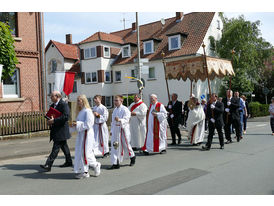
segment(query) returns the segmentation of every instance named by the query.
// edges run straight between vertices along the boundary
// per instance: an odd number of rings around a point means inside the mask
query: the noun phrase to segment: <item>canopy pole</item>
[[[193,83],[192,85],[193,81],[194,80],[190,80],[190,97],[191,97],[193,92],[192,91]]]
[[[163,51],[163,49],[161,54],[162,56],[162,60],[164,68],[164,72],[165,76],[166,85],[168,97],[168,102],[170,102],[170,96],[168,83],[166,73],[166,67],[165,58],[164,60],[165,53]]]
[[[232,54],[231,62],[232,64],[232,69],[233,67],[233,59],[235,51],[233,48],[231,52]],[[229,90],[231,90],[231,87],[232,75],[229,75]]]
[[[202,48],[203,46],[204,58],[204,67],[206,71],[207,78],[208,82],[209,94],[211,97],[211,90],[209,77],[208,73],[208,69],[206,57],[205,46],[204,42],[203,41]]]

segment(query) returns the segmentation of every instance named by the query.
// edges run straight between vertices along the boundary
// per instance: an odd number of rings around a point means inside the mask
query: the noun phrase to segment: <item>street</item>
[[[274,166],[273,162],[274,150],[274,135],[272,137],[269,122],[269,117],[258,119],[259,122],[253,120],[248,122],[248,126],[247,133],[239,144],[234,138],[233,144],[225,145],[224,150],[220,150],[217,136],[214,137],[214,142],[210,151],[202,151],[200,146],[191,146],[185,137],[181,145],[169,146],[166,154],[161,154],[146,156],[137,152],[136,165],[129,168],[129,160],[124,160],[122,167],[118,170],[106,170],[110,166],[110,157],[97,159],[102,163],[101,175],[98,177],[92,177],[93,171],[90,170],[91,178],[79,180],[74,179],[74,174],[72,168],[61,168],[57,167],[64,162],[64,157],[61,150],[50,173],[43,173],[39,165],[45,163],[47,154],[11,159],[0,160],[0,194],[12,195],[16,194],[31,195],[60,195],[65,194],[70,195],[99,194],[122,195],[208,195],[270,195],[274,194]],[[51,144],[47,144],[48,152],[51,148]],[[38,139],[36,144],[40,145]],[[0,142],[0,144],[5,144],[5,142]]]

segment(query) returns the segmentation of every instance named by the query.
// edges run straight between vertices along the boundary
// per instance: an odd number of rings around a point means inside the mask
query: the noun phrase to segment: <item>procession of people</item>
[[[206,130],[208,129],[208,134],[206,144],[200,148],[205,151],[211,149],[212,141],[216,129],[219,139],[220,149],[224,149],[224,145],[232,143],[232,125],[235,130],[237,142],[240,142],[243,134],[247,129],[242,127],[244,122],[242,114],[248,115],[246,105],[246,101],[245,97],[239,97],[239,93],[235,92],[234,96],[232,90],[227,90],[226,97],[219,99],[216,93],[212,93],[207,103],[204,97],[200,100],[192,94],[189,100],[184,104],[178,100],[178,94],[174,93],[171,95],[171,99],[166,106],[159,102],[156,94],[151,94],[149,108],[142,100],[140,94],[135,94],[133,103],[129,107],[123,106],[123,96],[117,95],[113,98],[115,107],[112,114],[110,133],[107,125],[107,121],[109,117],[109,111],[102,103],[102,96],[96,94],[93,98],[95,105],[92,109],[85,95],[78,96],[77,100],[76,121],[69,121],[69,109],[68,105],[61,97],[61,93],[57,91],[53,91],[51,95],[52,103],[51,108],[59,113],[59,116],[52,116],[48,117],[48,124],[50,127],[50,140],[54,141],[52,151],[44,165],[40,165],[46,172],[50,172],[54,161],[57,156],[60,149],[64,152],[66,159],[65,163],[59,167],[74,167],[75,178],[80,179],[90,177],[89,168],[93,168],[95,177],[99,176],[101,172],[101,163],[96,159],[106,157],[110,155],[111,166],[107,169],[120,169],[120,165],[125,159],[129,159],[129,166],[134,166],[136,162],[136,152],[146,155],[155,154],[163,154],[167,153],[167,130],[169,125],[172,141],[171,146],[180,145],[182,140],[180,124],[187,130],[187,138],[190,144],[194,146],[198,146],[204,143]],[[75,156],[73,165],[67,142],[73,131],[77,132],[75,147]],[[187,111],[187,118],[185,118],[183,111]],[[176,142],[176,135],[179,140]],[[226,141],[224,143],[224,133]]]

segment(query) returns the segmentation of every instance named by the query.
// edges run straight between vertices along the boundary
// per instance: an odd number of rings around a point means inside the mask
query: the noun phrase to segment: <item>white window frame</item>
[[[154,41],[152,40],[148,40],[150,41],[145,41],[144,44],[144,54],[149,54],[154,53]],[[148,44],[151,44],[151,51],[147,51],[146,49],[146,45]]]
[[[136,65],[134,69],[131,69],[131,73],[130,76],[136,78],[137,78],[137,69],[138,67]],[[132,73],[134,70],[135,76],[132,75]],[[136,81],[138,80],[132,79],[130,80],[132,81]]]
[[[106,46],[103,46],[103,51],[104,57],[109,58],[110,58],[110,54],[111,56],[110,51],[110,47]],[[108,48],[109,52],[109,55],[106,55],[105,48]]]
[[[105,83],[111,83],[111,71],[105,71]],[[106,74],[109,73],[110,79],[109,81],[106,81]]]
[[[84,59],[96,58],[97,56],[97,54],[96,47],[90,47],[92,48],[88,48],[84,49]],[[91,56],[92,51],[91,53],[92,49],[94,49],[94,54],[95,55]]]
[[[217,29],[220,30],[221,28],[221,24],[220,20],[217,20]]]
[[[127,46],[123,46],[122,49],[122,58],[130,57],[131,56],[130,45],[125,45]],[[128,48],[128,55],[125,55],[124,50],[126,48]]]
[[[98,73],[96,72],[89,72],[91,73],[91,83],[98,83]],[[93,81],[93,74],[95,73],[96,77],[96,81]]]
[[[112,96],[105,96],[105,106],[108,108],[112,108],[113,106],[113,101]],[[110,98],[110,105],[107,105],[107,98]]]
[[[50,62],[50,71],[51,73],[55,73],[57,71],[57,61],[55,59],[51,59]],[[56,63],[56,68],[54,71],[53,69],[53,65],[52,67],[53,61],[55,61]]]
[[[155,71],[156,71],[155,68],[156,67],[149,67],[148,80],[155,80],[156,78],[156,72]],[[150,69],[154,69],[154,73],[154,77],[149,77],[150,71]]]
[[[86,72],[85,75],[85,83],[88,84],[92,83],[92,79],[91,72]],[[87,76],[89,73],[90,77],[90,81],[86,81],[88,80]]]
[[[179,34],[177,35],[175,35],[168,37],[169,50],[176,50],[181,48],[181,35]],[[178,47],[174,48],[171,48],[171,40],[174,38],[178,38]]]
[[[122,72],[120,71],[115,71],[115,82],[122,82]],[[116,73],[119,72],[121,73],[120,78],[120,80],[116,80]]]
[[[17,88],[18,94],[5,94],[4,82],[2,86],[3,98],[19,98],[20,96],[20,73],[18,68],[17,68],[13,71],[17,73]]]

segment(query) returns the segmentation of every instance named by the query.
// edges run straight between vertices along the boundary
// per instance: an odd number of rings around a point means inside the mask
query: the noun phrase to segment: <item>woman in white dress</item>
[[[94,169],[94,176],[100,176],[100,171],[101,163],[96,161],[94,153],[94,142],[95,144],[93,127],[94,123],[94,115],[90,107],[87,99],[85,95],[80,95],[77,99],[77,103],[78,115],[76,121],[71,124],[77,130],[77,134],[75,149],[74,171],[76,174],[75,178],[80,179],[89,177],[89,166]]]

